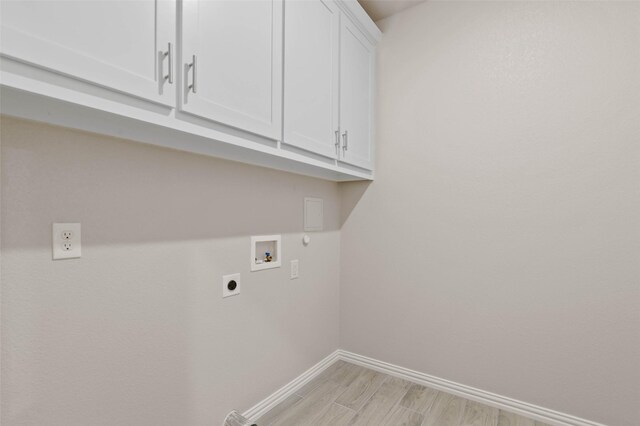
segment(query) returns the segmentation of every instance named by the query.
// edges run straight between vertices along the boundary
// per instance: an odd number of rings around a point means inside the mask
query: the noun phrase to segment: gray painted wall
[[[377,127],[378,141],[377,178],[368,188],[358,183],[344,185],[343,205],[341,292],[341,348],[464,384],[611,425],[640,425],[640,80],[640,2],[474,2],[427,2],[379,22],[384,33],[379,56]]]
[[[108,138],[4,117],[2,123],[2,425],[25,425],[220,425],[230,409],[246,410],[338,348],[339,252],[339,190],[335,183]],[[284,268],[249,273],[250,235],[283,233]],[[51,262],[51,222],[82,222],[82,259]],[[304,196],[324,197],[325,231],[312,234],[311,245],[302,247],[302,209]],[[241,295],[222,300],[222,274],[242,272]],[[300,279],[289,280],[289,260],[300,259]]]
[[[381,22],[385,33],[381,47],[378,92],[378,169],[375,183],[338,184],[7,118],[2,118],[2,425],[217,425],[231,408],[245,410],[339,347],[542,406],[613,425],[639,425],[640,365],[640,151],[640,4],[606,2],[429,2]],[[284,268],[249,274],[249,235],[283,233]],[[81,221],[83,226],[83,259],[51,262],[50,224],[55,221]],[[313,233],[310,247],[301,246],[303,196],[317,196],[325,199],[325,232]],[[222,301],[220,275],[242,272],[242,295]],[[300,280],[288,280],[288,261],[300,258]]]

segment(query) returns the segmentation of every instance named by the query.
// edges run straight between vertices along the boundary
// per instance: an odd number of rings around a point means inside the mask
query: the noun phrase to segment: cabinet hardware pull
[[[342,136],[343,136],[343,150],[346,151],[348,150],[348,130],[345,130],[345,131]]]
[[[173,58],[172,45],[169,41],[168,47],[166,52],[160,52],[161,59],[160,62],[160,69],[161,77],[170,84],[173,84]],[[164,75],[163,70],[163,63],[165,57],[168,61],[168,71],[167,75]]]
[[[192,55],[192,60],[191,64],[188,65],[188,68],[192,69],[192,84],[188,85],[188,89],[192,90],[194,94],[197,93],[197,59],[196,54]]]
[[[335,130],[335,145],[336,151],[339,155],[340,143],[340,133],[339,129],[337,130]]]

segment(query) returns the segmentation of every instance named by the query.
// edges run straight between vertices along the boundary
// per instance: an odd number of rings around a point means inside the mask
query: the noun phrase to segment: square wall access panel
[[[281,235],[269,235],[265,236],[251,236],[251,271],[256,271],[280,267],[282,256],[281,239]]]
[[[304,231],[323,231],[323,199],[306,197],[304,200]]]

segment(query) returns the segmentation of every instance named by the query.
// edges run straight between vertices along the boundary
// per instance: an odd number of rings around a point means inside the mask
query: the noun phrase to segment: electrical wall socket
[[[299,261],[297,260],[292,260],[290,263],[290,279],[297,279],[299,276]]]
[[[76,258],[81,258],[81,223],[53,223],[52,230],[52,240],[53,260]]]

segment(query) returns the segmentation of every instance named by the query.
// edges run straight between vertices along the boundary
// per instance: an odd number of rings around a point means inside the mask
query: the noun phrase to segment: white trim
[[[416,383],[423,385],[468,399],[511,412],[555,426],[605,426],[605,425],[566,414],[496,394],[433,376],[381,361],[346,351],[340,349],[339,354],[340,359]]]
[[[258,419],[277,405],[293,394],[335,362],[340,359],[339,354],[340,350],[336,350],[318,363],[278,390],[243,413],[243,416],[253,421]]]
[[[76,81],[71,82],[63,76],[56,77],[76,87],[83,86],[102,94],[112,96],[113,100],[67,88],[62,85],[50,84],[8,72],[0,71],[0,97],[2,101],[2,114],[135,141],[148,144],[276,169],[333,181],[373,180],[374,172],[335,164],[335,159],[326,159],[278,148],[276,142],[209,122],[208,127],[195,118],[188,119],[180,113],[157,105],[151,105],[143,101]],[[10,59],[1,58],[0,63],[9,64]],[[25,64],[22,70],[30,70]],[[35,68],[30,71],[44,72]]]
[[[358,2],[357,0],[335,0],[336,3],[347,17],[360,29],[372,44],[376,44],[382,38],[382,33],[374,22]]]
[[[396,377],[475,401],[555,426],[605,426],[604,424],[598,423],[496,394],[419,372],[371,358],[342,350],[337,350],[295,379],[245,412],[244,416],[254,421],[291,395],[323,371],[337,360],[342,360],[359,365]]]

